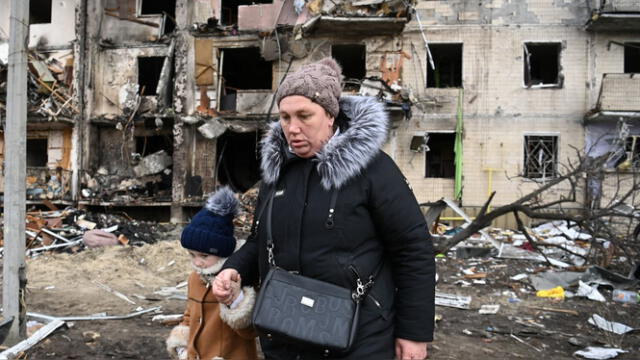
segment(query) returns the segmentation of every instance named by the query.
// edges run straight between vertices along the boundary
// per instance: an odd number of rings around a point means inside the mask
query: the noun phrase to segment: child
[[[234,292],[234,302],[228,306],[218,302],[211,292],[211,287],[216,275],[220,270],[227,258],[238,248],[233,233],[233,218],[237,211],[238,202],[232,191],[227,186],[219,190],[208,199],[206,206],[195,215],[191,222],[183,231],[180,244],[189,251],[194,270],[190,275],[188,281],[188,299],[183,321],[172,330],[166,342],[168,352],[173,358],[209,360],[214,358],[235,359],[257,359],[255,334],[251,325],[251,314],[255,301],[255,290],[250,287],[239,288],[240,281],[229,283]]]

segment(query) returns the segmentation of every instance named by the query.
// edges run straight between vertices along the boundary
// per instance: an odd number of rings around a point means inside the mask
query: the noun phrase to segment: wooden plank
[[[63,156],[60,165],[63,169],[67,170],[71,170],[71,160],[72,140],[73,128],[65,128],[63,131]]]
[[[13,358],[25,351],[29,349],[48,336],[54,331],[58,328],[65,324],[65,321],[59,320],[54,320],[37,330],[32,336],[24,340],[12,347],[0,353],[0,359],[6,359]]]
[[[196,84],[200,86],[202,85],[209,86],[214,84],[214,74],[213,43],[213,39],[205,39],[195,38],[195,64]]]

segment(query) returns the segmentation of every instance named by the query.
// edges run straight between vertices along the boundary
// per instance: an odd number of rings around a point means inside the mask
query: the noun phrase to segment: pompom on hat
[[[278,104],[285,97],[295,95],[299,95],[304,96],[323,107],[332,117],[337,117],[339,110],[339,100],[341,93],[342,69],[338,63],[330,56],[319,61],[310,64],[304,65],[292,74],[286,76],[279,88],[276,94],[276,100]]]
[[[235,195],[227,186],[221,188],[209,197],[204,208],[199,211],[188,225],[184,229],[181,236],[181,244],[184,248],[221,257],[228,257],[234,252],[236,245],[236,240],[234,236],[234,230],[233,219],[238,210],[238,201]]]

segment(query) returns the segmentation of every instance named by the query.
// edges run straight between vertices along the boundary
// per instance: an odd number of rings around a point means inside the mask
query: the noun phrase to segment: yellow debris
[[[564,290],[561,286],[557,286],[557,287],[551,289],[538,291],[536,294],[538,297],[551,298],[563,299],[565,298],[565,294]]]

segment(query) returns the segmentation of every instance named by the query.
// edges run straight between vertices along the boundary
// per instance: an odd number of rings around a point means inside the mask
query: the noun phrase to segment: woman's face
[[[334,118],[328,114],[324,108],[306,97],[297,95],[293,95],[285,97],[281,100],[279,105],[280,123],[287,141],[293,152],[300,157],[305,158],[313,157],[324,145],[329,139],[333,133]]]

